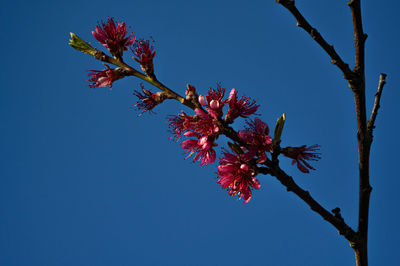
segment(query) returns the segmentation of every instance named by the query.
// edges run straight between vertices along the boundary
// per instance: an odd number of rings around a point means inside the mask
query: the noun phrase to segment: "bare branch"
[[[355,245],[358,241],[357,235],[355,231],[349,226],[345,222],[340,213],[340,209],[336,208],[330,212],[323,207],[312,197],[308,191],[304,190],[299,186],[295,182],[292,177],[288,175],[275,163],[268,161],[266,164],[270,167],[268,168],[260,167],[259,169],[260,173],[269,174],[275,177],[286,187],[287,191],[293,192],[295,194],[305,202],[313,211],[317,213],[325,220],[334,226],[338,231],[342,235],[349,241],[351,246]]]
[[[356,106],[357,128],[358,151],[359,159],[359,203],[358,226],[359,245],[353,247],[355,253],[357,266],[368,266],[368,254],[367,250],[368,236],[369,206],[370,196],[372,189],[369,179],[369,161],[371,142],[367,127],[367,125],[365,91],[365,42],[368,36],[363,32],[361,8],[361,0],[351,0],[348,4],[351,10],[352,16],[354,37],[355,55],[355,66],[353,71],[356,76],[352,83],[349,84],[353,92]]]
[[[386,83],[386,77],[387,75],[383,73],[380,74],[378,89],[376,93],[375,94],[375,100],[373,108],[370,119],[369,119],[367,127],[369,135],[370,135],[370,140],[372,143],[372,139],[373,135],[372,134],[375,127],[375,122],[380,106],[380,101],[383,88]]]
[[[353,71],[349,68],[348,64],[343,61],[334,48],[334,46],[327,43],[327,42],[316,29],[312,27],[299,11],[295,5],[295,0],[276,0],[276,2],[280,4],[289,10],[296,19],[297,21],[297,26],[302,28],[321,46],[330,57],[332,63],[336,65],[342,72],[345,79],[347,80],[351,80],[353,76]]]
[[[364,71],[364,66],[365,42],[368,36],[363,31],[361,11],[361,5],[360,0],[351,0],[348,4],[351,10],[352,16],[354,36],[355,52],[355,72],[358,72],[363,73]]]

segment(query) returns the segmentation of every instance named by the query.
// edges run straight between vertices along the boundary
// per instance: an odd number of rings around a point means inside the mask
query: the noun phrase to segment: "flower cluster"
[[[173,134],[173,139],[178,140],[183,136],[195,139],[184,140],[181,145],[183,149],[185,149],[189,157],[195,153],[193,161],[200,161],[201,166],[208,164],[212,164],[216,158],[215,152],[213,148],[218,145],[214,142],[222,132],[224,127],[223,114],[223,109],[227,102],[229,106],[228,113],[239,114],[231,120],[241,116],[247,116],[255,113],[258,107],[254,108],[255,104],[249,106],[247,102],[243,101],[237,101],[236,97],[231,97],[224,99],[226,89],[218,85],[216,89],[210,88],[207,95],[200,95],[196,104],[197,108],[194,110],[196,115],[190,116],[183,112],[178,116],[172,116],[169,118],[171,130]],[[197,94],[193,86],[188,85],[186,92],[186,98],[193,101]],[[232,88],[231,95],[236,95],[236,90]]]
[[[214,141],[217,139],[220,133],[220,128],[217,120],[213,119],[210,115],[200,108],[196,108],[195,111],[196,115],[190,116],[186,115],[183,111],[179,116],[172,116],[169,118],[171,131],[172,131],[174,140],[179,140],[182,135],[186,137],[192,137],[196,139],[187,139],[181,143],[181,147],[189,154],[187,158],[194,154],[195,154],[193,161],[199,160],[201,165],[212,164],[216,158],[216,154],[213,148],[218,145]]]
[[[141,90],[132,93],[139,99],[134,106],[140,112],[139,116],[146,112],[151,112],[158,105],[167,99],[175,99],[193,109],[194,113],[190,116],[184,112],[174,116],[169,116],[169,125],[173,140],[178,141],[184,138],[180,144],[187,154],[187,158],[193,156],[193,162],[200,162],[201,166],[215,163],[217,155],[214,147],[218,146],[216,142],[222,133],[236,143],[228,143],[233,153],[223,150],[218,167],[218,184],[232,196],[238,196],[246,203],[250,201],[252,196],[252,190],[260,188],[260,183],[256,178],[257,172],[272,173],[271,164],[275,164],[274,156],[268,158],[268,153],[275,155],[281,154],[292,159],[292,164],[296,164],[300,172],[307,173],[314,168],[307,162],[320,160],[319,145],[280,148],[281,136],[285,119],[284,115],[278,120],[274,133],[274,141],[270,135],[269,126],[258,118],[247,120],[247,126],[242,130],[236,131],[230,126],[239,117],[247,119],[258,111],[259,106],[251,98],[243,96],[239,97],[236,88],[231,89],[229,95],[225,97],[226,89],[219,84],[216,89],[210,88],[206,95],[199,95],[194,86],[187,84],[185,99],[163,85],[157,80],[154,74],[153,60],[155,56],[154,45],[154,40],[136,39],[133,33],[129,33],[124,22],[115,23],[113,18],[109,18],[106,22],[99,24],[92,33],[95,39],[108,49],[114,58],[107,57],[71,32],[71,46],[78,50],[91,55],[98,59],[119,66],[113,69],[106,65],[106,70],[91,70],[89,74],[90,87],[112,87],[113,82],[127,75],[138,76],[163,90],[155,93],[145,89],[141,83]],[[127,65],[122,59],[123,52],[130,48],[134,56],[134,60],[140,64],[142,70],[148,76],[136,75],[138,71]]]
[[[106,22],[102,22],[97,25],[92,33],[95,39],[108,49],[110,53],[114,58],[123,63],[122,58],[124,51],[130,48],[135,57],[133,59],[139,63],[140,63],[141,68],[146,75],[154,78],[154,72],[153,59],[156,53],[154,49],[154,40],[151,41],[142,39],[137,40],[132,31],[129,35],[126,24],[123,22],[115,22],[113,18],[108,18]],[[99,71],[93,69],[89,75],[93,78],[89,79],[92,82],[91,87],[101,87],[108,86],[112,87],[112,82],[120,78],[124,77],[124,75],[115,75],[107,65],[107,70]],[[94,55],[98,54],[98,51],[85,42],[80,39],[75,35],[71,33],[71,41],[70,45],[76,49]],[[147,104],[145,104],[145,109],[149,110],[153,109]],[[140,93],[135,95],[139,97]],[[125,73],[121,71],[120,74]]]

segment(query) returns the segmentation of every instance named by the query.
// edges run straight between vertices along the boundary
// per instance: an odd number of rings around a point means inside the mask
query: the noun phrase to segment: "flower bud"
[[[281,141],[281,136],[283,129],[285,121],[285,113],[283,113],[281,117],[278,119],[275,127],[274,136],[274,143],[277,144]]]

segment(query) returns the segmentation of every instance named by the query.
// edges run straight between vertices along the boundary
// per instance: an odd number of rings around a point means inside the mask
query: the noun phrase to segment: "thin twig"
[[[195,106],[189,101],[185,100],[185,98],[181,96],[177,93],[170,89],[159,81],[156,79],[155,75],[151,76],[146,76],[148,75],[143,74],[132,67],[128,65],[122,61],[114,58],[107,55],[103,52],[96,49],[97,53],[93,57],[101,61],[115,65],[120,67],[124,70],[123,74],[126,76],[134,76],[139,78],[147,82],[169,94],[169,98],[170,97],[177,100],[188,107],[194,110]]]
[[[378,88],[376,93],[375,94],[375,100],[373,108],[367,127],[369,135],[370,135],[371,141],[372,143],[372,136],[373,130],[375,127],[375,122],[380,106],[380,101],[383,88],[386,83],[386,77],[387,75],[383,73],[380,74],[380,75]]]
[[[349,68],[348,64],[343,61],[334,48],[334,46],[327,43],[327,42],[317,30],[310,25],[300,12],[295,5],[295,0],[276,0],[276,2],[280,4],[289,10],[297,20],[297,26],[301,27],[323,48],[330,57],[332,63],[336,65],[342,72],[345,79],[347,80],[351,80],[353,76],[353,71]]]

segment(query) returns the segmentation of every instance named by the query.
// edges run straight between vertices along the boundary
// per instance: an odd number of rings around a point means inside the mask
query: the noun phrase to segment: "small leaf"
[[[274,141],[275,143],[279,143],[281,140],[281,136],[283,129],[285,121],[285,113],[283,113],[281,117],[278,119],[275,127],[274,136]]]
[[[94,48],[89,44],[78,37],[78,36],[71,32],[71,34],[70,32],[71,37],[69,45],[75,49],[87,54],[95,55],[97,51],[95,48]]]

